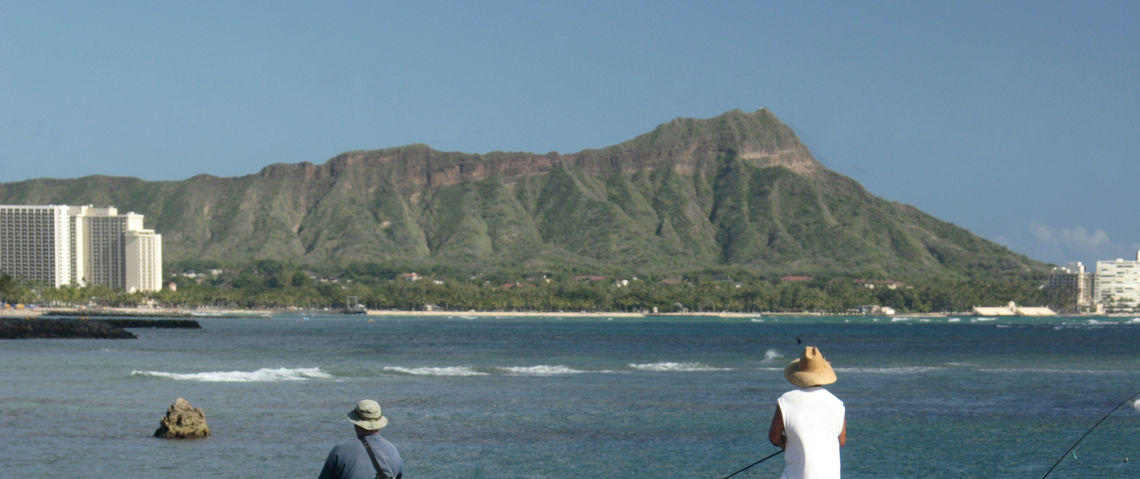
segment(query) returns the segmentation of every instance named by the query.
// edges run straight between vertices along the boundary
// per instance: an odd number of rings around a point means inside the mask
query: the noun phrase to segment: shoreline
[[[674,313],[622,312],[594,312],[584,311],[570,312],[524,311],[424,311],[402,310],[368,310],[356,313],[345,313],[340,311],[287,309],[193,309],[171,308],[105,308],[97,309],[75,308],[37,308],[33,309],[0,309],[0,318],[16,318],[31,319],[41,317],[92,318],[124,317],[129,318],[269,318],[281,314],[317,314],[377,317],[504,317],[629,318],[660,318],[683,317],[736,318],[789,317],[851,317],[872,316],[898,318],[989,317],[970,312],[954,313],[902,313],[891,315],[832,314],[805,312],[696,312]],[[1140,313],[1126,314],[1077,314],[1069,315],[1059,314],[1051,317],[1086,317],[1091,318],[1140,317]]]

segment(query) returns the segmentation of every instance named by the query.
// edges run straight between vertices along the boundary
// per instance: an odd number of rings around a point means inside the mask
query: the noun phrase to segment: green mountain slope
[[[765,274],[834,274],[898,278],[975,276],[1045,271],[1046,266],[914,209],[875,197],[856,182],[822,167],[790,129],[765,109],[750,113],[732,111],[711,119],[677,119],[620,145],[566,155],[495,152],[482,155],[435,151],[424,145],[344,153],[322,164],[274,164],[253,175],[230,179],[201,175],[183,181],[149,182],[131,178],[94,176],[70,180],[42,179],[0,184],[0,204],[84,204],[109,205],[146,215],[146,224],[163,234],[166,261],[203,259],[227,262],[269,259],[316,265],[395,262],[473,272],[494,268],[599,270],[668,273],[729,267]]]

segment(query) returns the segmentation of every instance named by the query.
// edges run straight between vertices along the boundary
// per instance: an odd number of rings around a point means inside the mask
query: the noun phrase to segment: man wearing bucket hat
[[[837,376],[829,363],[816,346],[807,346],[800,357],[789,364],[785,369],[785,378],[799,389],[786,392],[778,398],[776,410],[769,431],[769,439],[774,445],[785,449],[785,468],[780,479],[840,479],[840,447],[846,443],[845,407],[842,401],[821,386],[835,383]]]
[[[387,425],[389,419],[382,415],[381,406],[374,400],[361,400],[347,415],[347,419],[354,424],[357,439],[346,441],[335,446],[330,452],[319,476],[320,479],[368,479],[377,478],[402,479],[403,461],[394,445],[379,435],[379,430]]]

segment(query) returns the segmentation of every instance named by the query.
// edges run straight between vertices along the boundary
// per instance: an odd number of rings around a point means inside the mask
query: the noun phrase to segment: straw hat
[[[366,430],[372,431],[380,429],[386,426],[388,422],[388,418],[383,416],[380,405],[375,400],[362,400],[357,403],[355,408],[347,414],[348,420],[358,426]]]
[[[785,369],[785,376],[794,386],[804,387],[822,386],[836,382],[837,377],[829,362],[825,358],[816,346],[806,346],[801,357],[791,362]]]

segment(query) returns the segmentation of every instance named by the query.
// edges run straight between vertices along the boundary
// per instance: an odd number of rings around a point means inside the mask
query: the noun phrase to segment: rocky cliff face
[[[765,109],[750,113],[732,111],[711,119],[676,119],[616,146],[564,155],[500,152],[481,155],[436,151],[425,145],[343,153],[322,164],[272,164],[254,175],[230,179],[202,175],[174,183],[97,176],[70,180],[37,180],[0,185],[0,202],[112,205],[147,215],[147,224],[163,234],[166,260],[207,259],[230,261],[274,259],[313,264],[383,262],[477,270],[498,266],[540,269],[559,268],[676,271],[731,266],[776,274],[826,272],[901,277],[922,275],[967,276],[980,272],[1040,271],[1045,266],[920,212],[874,197],[857,183],[823,167],[785,124]]]

